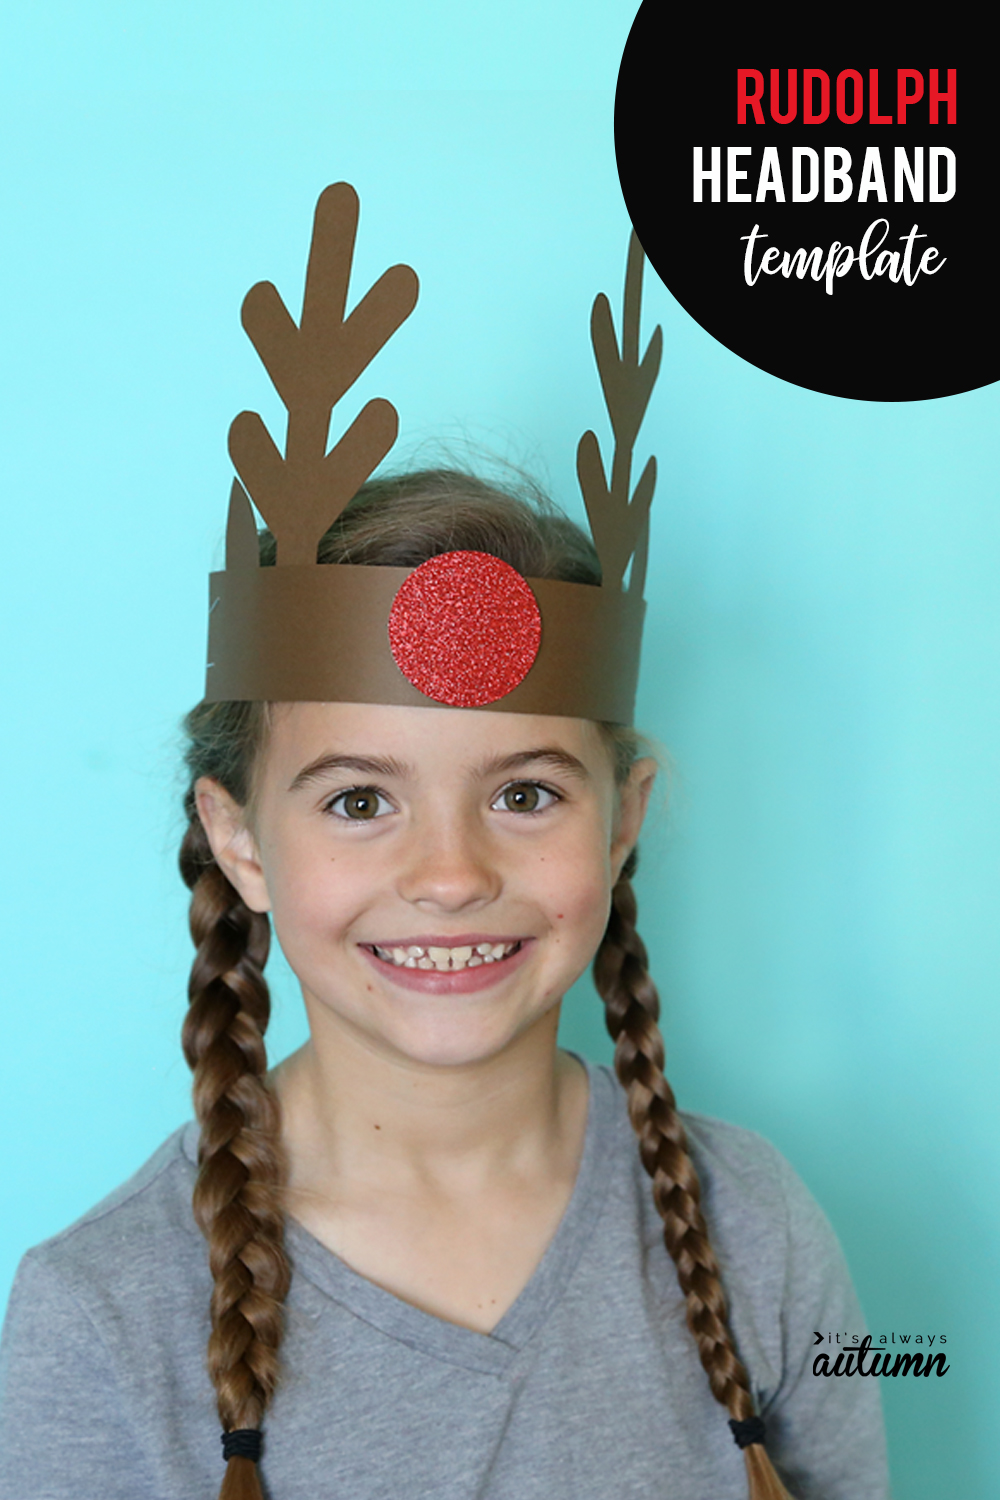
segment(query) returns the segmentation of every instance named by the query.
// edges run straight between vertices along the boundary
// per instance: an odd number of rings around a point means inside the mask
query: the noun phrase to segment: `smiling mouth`
[[[502,962],[517,953],[522,948],[522,940],[509,942],[482,943],[454,947],[409,945],[383,947],[375,944],[365,945],[379,959],[396,967],[443,973],[454,972]]]

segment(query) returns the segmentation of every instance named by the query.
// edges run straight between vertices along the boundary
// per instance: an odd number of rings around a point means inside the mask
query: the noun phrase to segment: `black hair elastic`
[[[237,1457],[247,1458],[253,1462],[258,1462],[261,1454],[262,1440],[262,1432],[258,1429],[236,1429],[222,1433],[221,1438],[224,1461],[228,1462],[230,1458]]]
[[[761,1417],[755,1415],[743,1420],[730,1419],[729,1423],[735,1442],[741,1450],[752,1444],[763,1444],[765,1439],[765,1423]]]

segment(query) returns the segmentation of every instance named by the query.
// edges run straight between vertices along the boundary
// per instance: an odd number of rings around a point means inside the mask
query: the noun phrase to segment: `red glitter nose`
[[[541,639],[541,617],[534,594],[525,579],[510,565],[488,554],[474,551],[454,551],[431,558],[414,570],[397,591],[389,616],[388,629],[391,652],[401,672],[417,689],[434,701],[452,706],[480,707],[502,698],[522,681],[536,659]]]

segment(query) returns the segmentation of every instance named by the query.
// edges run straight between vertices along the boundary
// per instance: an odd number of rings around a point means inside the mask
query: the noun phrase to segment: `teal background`
[[[242,293],[262,276],[298,297],[313,203],[327,181],[351,179],[363,199],[356,288],[402,258],[422,276],[419,309],[345,403],[345,423],[370,394],[392,396],[403,419],[398,459],[435,456],[439,442],[480,445],[534,468],[580,516],[572,460],[584,425],[606,430],[586,329],[594,290],[620,285],[627,226],[613,158],[613,84],[633,7],[540,0],[475,11],[452,1],[351,11],[341,4],[171,6],[156,13],[92,2],[7,12],[2,106],[0,494],[3,498],[3,1042],[1,1286],[26,1246],[62,1227],[135,1168],[188,1112],[188,1075],[177,1044],[188,964],[184,894],[173,865],[180,834],[177,720],[202,691],[207,567],[219,564],[230,472],[224,438],[234,412],[254,405],[276,422],[278,407],[237,319]],[[712,341],[651,277],[645,322],[664,324],[666,362],[641,443],[661,458],[639,720],[670,752],[670,795],[645,839],[640,888],[645,931],[665,1001],[668,1069],[682,1104],[760,1129],[787,1154],[828,1211],[845,1246],[872,1331],[946,1334],[951,1368],[944,1380],[883,1382],[897,1500],[984,1499],[997,1493],[994,1369],[997,1314],[998,656],[998,387],[930,403],[879,406],[817,395],[770,378]],[[583,984],[566,1003],[565,1040],[593,1057],[608,1057],[597,1001]],[[277,965],[276,1057],[303,1034],[293,980]]]

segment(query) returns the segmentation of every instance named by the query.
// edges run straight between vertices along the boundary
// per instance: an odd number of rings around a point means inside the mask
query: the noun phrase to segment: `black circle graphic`
[[[659,0],[644,0],[629,34],[619,73],[615,110],[616,158],[626,206],[649,260],[678,302],[715,338],[753,365],[807,389],[870,401],[911,401],[965,392],[1000,379],[1000,348],[996,339],[997,265],[994,198],[1000,134],[992,124],[986,48],[979,63],[952,45],[945,22],[921,39],[909,24],[897,36],[834,17],[825,29],[791,29],[761,13],[751,22],[720,23],[715,11],[677,33],[676,11]]]

